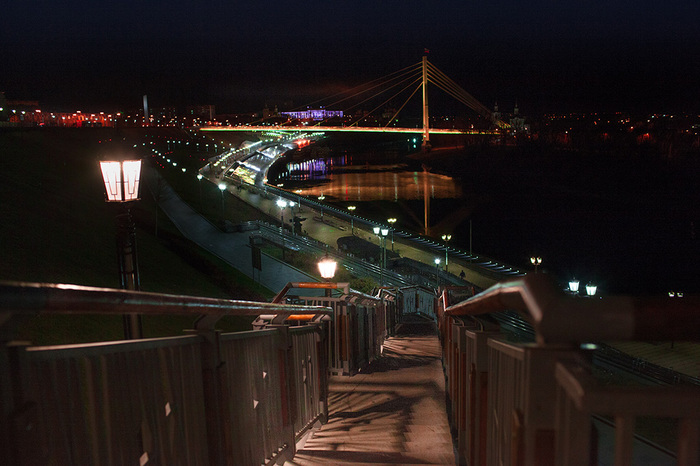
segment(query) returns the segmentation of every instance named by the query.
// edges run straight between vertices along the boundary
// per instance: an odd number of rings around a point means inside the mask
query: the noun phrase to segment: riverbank
[[[525,270],[530,269],[529,259],[533,254],[543,258],[542,268],[566,282],[574,277],[583,282],[595,282],[604,294],[623,294],[660,295],[672,290],[700,293],[700,285],[695,278],[695,263],[700,256],[700,194],[695,181],[700,173],[699,160],[687,158],[672,160],[632,155],[566,150],[540,144],[528,144],[518,147],[500,147],[481,144],[455,149],[438,148],[425,154],[404,155],[411,161],[409,170],[420,176],[415,167],[421,164],[433,173],[449,175],[459,184],[462,193],[456,198],[438,198],[431,196],[428,216],[432,235],[437,239],[443,234],[453,235],[450,244],[468,250],[471,244],[474,251],[495,257]],[[352,178],[345,176],[343,189],[354,196],[352,201],[329,197],[325,200],[343,209],[352,203],[362,215],[382,223],[389,217],[398,217],[397,228],[423,233],[426,206],[420,195],[414,200],[398,197],[377,201],[351,183]],[[368,157],[365,145],[353,153],[351,144],[345,139],[341,145],[346,161],[366,170],[367,165],[394,163],[399,159],[395,148],[386,152],[386,158],[378,148]],[[394,168],[387,172],[390,185],[373,187],[374,191],[394,194]],[[330,173],[349,170],[348,166],[329,165]]]

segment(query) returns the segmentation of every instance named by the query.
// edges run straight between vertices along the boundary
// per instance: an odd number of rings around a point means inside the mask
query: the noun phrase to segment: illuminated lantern
[[[318,267],[321,277],[326,280],[330,280],[334,278],[335,272],[336,272],[337,262],[335,261],[326,254],[322,260],[318,262]]]
[[[593,296],[596,294],[597,290],[597,286],[591,283],[590,283],[586,285],[586,292],[588,296]]]
[[[102,173],[108,202],[125,202],[134,201],[139,199],[139,192],[141,168],[141,160],[127,160],[123,161],[104,161],[100,162],[100,166]]]
[[[576,293],[579,291],[579,287],[580,283],[578,280],[574,279],[569,282],[569,289],[572,293]]]

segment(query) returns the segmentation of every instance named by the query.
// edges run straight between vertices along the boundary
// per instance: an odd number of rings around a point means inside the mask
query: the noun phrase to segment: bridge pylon
[[[429,129],[429,118],[428,95],[428,65],[427,54],[424,54],[422,58],[422,87],[423,109],[422,119],[423,125],[423,138],[421,147],[424,152],[431,149]]]

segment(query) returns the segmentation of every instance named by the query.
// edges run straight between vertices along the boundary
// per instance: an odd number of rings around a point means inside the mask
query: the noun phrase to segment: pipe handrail
[[[700,340],[700,301],[697,297],[673,298],[638,298],[625,296],[607,297],[598,299],[571,296],[558,289],[552,279],[543,274],[529,274],[522,278],[497,284],[469,299],[447,307],[448,301],[443,292],[446,316],[477,315],[508,310],[517,311],[534,326],[537,343],[575,343],[595,341],[621,341],[625,340],[648,341],[677,340],[696,341]]]
[[[350,291],[349,282],[288,282],[282,290],[272,299],[272,303],[278,304],[282,302],[289,291],[294,288],[307,289],[341,289],[346,296]]]
[[[256,316],[262,314],[290,315],[295,314],[333,314],[329,307],[284,304],[188,296],[85,286],[79,285],[0,281],[0,314],[8,313],[13,314],[74,313],[85,314],[116,314],[135,313],[147,315],[180,314],[199,316],[204,315],[225,315]]]

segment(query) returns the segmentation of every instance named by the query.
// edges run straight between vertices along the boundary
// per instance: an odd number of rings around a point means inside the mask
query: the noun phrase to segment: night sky
[[[214,104],[221,113],[260,110],[264,104],[290,101],[299,105],[370,80],[419,62],[426,47],[431,61],[489,108],[497,100],[505,111],[517,100],[524,113],[589,111],[700,112],[700,2],[696,0],[492,1],[476,2],[464,0],[283,1],[121,1],[29,0],[6,4],[0,13],[0,88],[9,100],[38,100],[46,110],[113,110],[139,107],[142,94],[148,94],[150,106]]]

